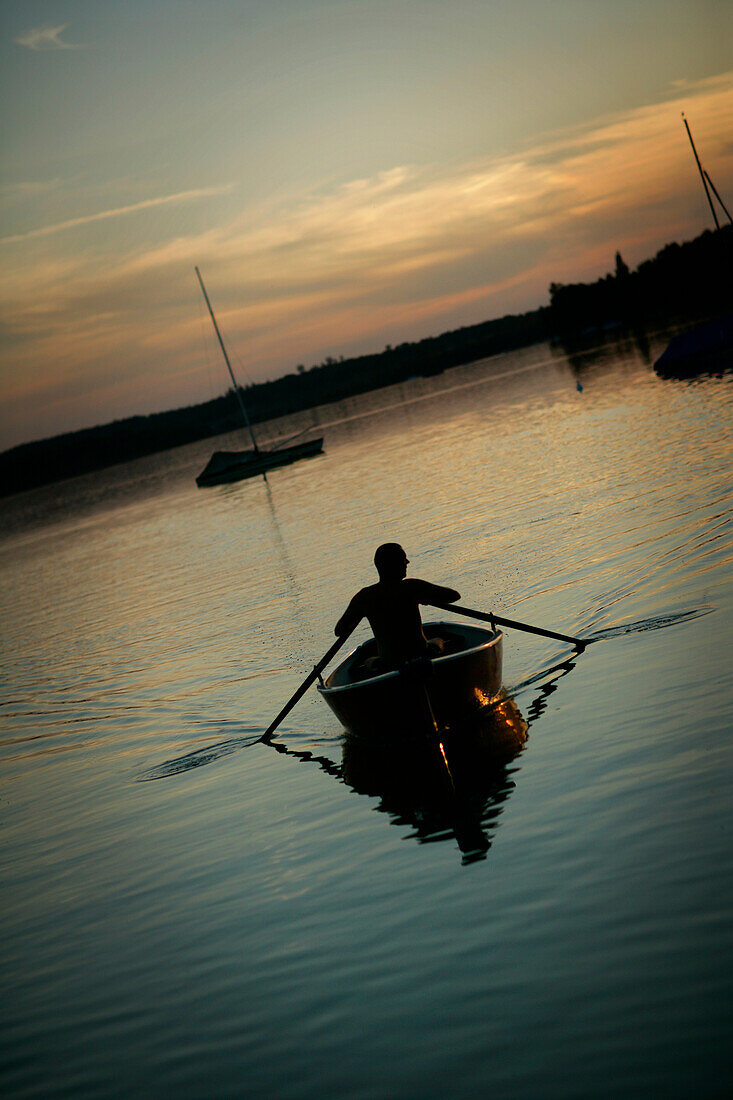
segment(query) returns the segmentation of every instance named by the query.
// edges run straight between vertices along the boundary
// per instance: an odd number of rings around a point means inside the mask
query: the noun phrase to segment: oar
[[[443,609],[475,619],[511,628],[570,643],[581,652],[589,644],[581,639],[510,619],[453,604],[442,605]]]
[[[262,742],[268,742],[276,729],[297,703],[344,644],[353,631],[353,629],[338,637],[337,639],[317,664],[273,720],[264,733],[258,740]]]

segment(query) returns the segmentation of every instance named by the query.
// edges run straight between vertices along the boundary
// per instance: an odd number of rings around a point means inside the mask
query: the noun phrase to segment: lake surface
[[[3,672],[0,806],[3,1006],[2,1085],[4,1096],[349,1098],[723,1096],[731,1074],[731,767],[733,614],[732,377],[661,382],[638,347],[620,342],[571,359],[540,345],[263,426],[261,439],[320,425],[326,455],[232,486],[197,491],[194,481],[214,446],[208,441],[4,501],[0,547]],[[530,731],[524,751],[502,769],[476,769],[466,802],[475,840],[468,842],[445,807],[384,758],[362,770],[344,767],[341,730],[314,691],[284,721],[274,747],[250,745],[332,642],[334,624],[355,589],[373,580],[373,549],[387,539],[405,544],[412,574],[460,588],[463,604],[594,640],[584,653],[514,630],[505,635],[504,682]]]

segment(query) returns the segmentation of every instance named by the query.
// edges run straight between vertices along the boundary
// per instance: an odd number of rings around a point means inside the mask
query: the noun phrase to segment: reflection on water
[[[444,732],[442,740],[408,738],[370,739],[343,735],[341,762],[308,749],[299,749],[278,738],[266,744],[278,753],[315,765],[359,794],[379,798],[377,809],[390,815],[396,825],[410,825],[419,842],[455,839],[467,863],[483,858],[491,845],[487,830],[494,834],[499,806],[515,786],[508,767],[525,746],[528,726],[514,700],[505,695],[475,716],[464,728]],[[248,735],[217,742],[146,769],[136,778],[140,783],[172,778],[221,760],[242,749],[254,747],[260,741],[256,730]]]
[[[652,347],[650,333],[639,327],[631,330],[620,329],[615,332],[607,331],[603,334],[596,332],[558,340],[556,345],[576,373],[579,381],[585,371],[604,362],[613,363],[621,359],[632,360],[637,359],[646,366],[652,363]],[[656,338],[666,340],[668,335],[664,332]]]
[[[193,482],[213,446],[208,441],[3,502],[0,566],[4,690],[0,699],[0,844],[2,968],[7,991],[3,1094],[25,1096],[246,1095],[254,1100],[308,1100],[325,1096],[537,1098],[717,1095],[725,1083],[733,957],[730,937],[731,655],[733,645],[732,377],[681,387],[656,378],[642,348],[629,343],[573,362],[543,345],[284,420],[267,430],[283,437],[315,422],[327,425],[324,459],[202,495]],[[444,741],[446,757],[347,741],[316,694],[304,696],[271,746],[253,744],[324,653],[349,597],[371,579],[373,549],[387,538],[407,547],[414,575],[457,587],[467,604],[593,641],[580,656],[548,640],[507,630],[503,653],[507,704],[498,726],[530,736],[497,760],[488,740]]]
[[[527,727],[516,704],[508,696],[482,711],[469,727],[444,734],[440,747],[431,741],[403,743],[394,738],[391,744],[345,735],[343,745],[342,778],[357,793],[379,798],[377,809],[388,814],[396,825],[409,825],[415,838],[422,843],[454,839],[462,853],[464,864],[484,858],[489,849],[502,806],[515,786],[508,764],[520,753],[527,739]]]

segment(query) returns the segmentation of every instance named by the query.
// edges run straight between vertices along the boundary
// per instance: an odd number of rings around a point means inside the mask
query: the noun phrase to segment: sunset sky
[[[733,4],[722,0],[159,0],[4,1],[0,17],[2,88],[0,287],[2,318],[0,449],[67,430],[207,399],[227,389],[223,362],[216,360],[193,265],[202,271],[241,382],[258,381],[333,357],[356,354],[544,304],[549,282],[594,278],[611,269],[617,248],[632,267],[671,239],[689,239],[713,224],[679,114],[686,111],[702,161],[730,209],[733,205]]]

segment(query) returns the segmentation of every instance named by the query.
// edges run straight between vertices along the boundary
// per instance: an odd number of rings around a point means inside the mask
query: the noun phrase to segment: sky
[[[82,427],[207,400],[225,391],[228,381],[194,273],[200,267],[239,380],[245,385],[334,358],[367,352],[547,303],[549,283],[594,279],[612,269],[617,248],[632,268],[671,240],[689,240],[713,224],[680,115],[686,113],[704,166],[730,210],[733,203],[733,4],[722,0],[129,0],[3,1],[0,17],[0,449]]]

